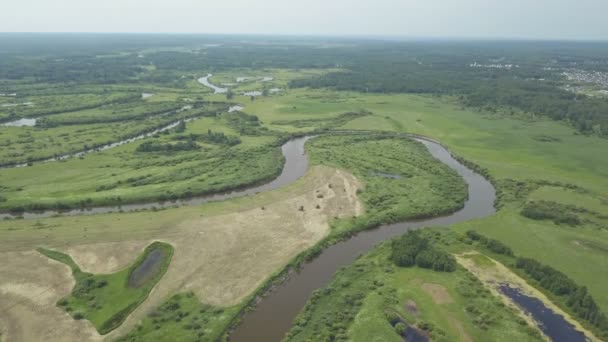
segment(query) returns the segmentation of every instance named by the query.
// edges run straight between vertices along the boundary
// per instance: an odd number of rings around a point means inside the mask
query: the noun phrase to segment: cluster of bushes
[[[444,251],[434,248],[426,238],[422,237],[420,231],[412,231],[392,241],[391,248],[391,254],[390,258],[397,266],[404,267],[411,267],[415,265],[422,268],[432,269],[436,271],[453,272],[456,268],[456,261],[452,255]]]
[[[260,121],[258,117],[254,115],[250,115],[245,113],[239,112],[233,112],[231,113],[227,113],[222,116],[229,126],[234,129],[238,131],[241,135],[245,135],[254,136],[264,135],[268,130],[267,128],[262,126]]]
[[[189,141],[174,143],[175,144],[168,143],[164,144],[159,142],[153,141],[147,141],[141,144],[136,148],[136,152],[168,152],[187,151],[198,150],[200,147],[192,140],[187,140]]]
[[[311,127],[320,127],[323,129],[328,129],[340,127],[353,120],[359,118],[367,116],[372,115],[372,113],[368,111],[363,110],[358,112],[349,112],[341,114],[336,117],[332,118],[306,119],[300,120],[278,120],[273,122],[273,124],[278,125],[287,125],[296,127],[300,128]]]
[[[473,230],[466,231],[466,236],[471,240],[479,243],[487,248],[493,252],[504,255],[513,256],[514,254],[510,247],[507,246],[501,242],[497,240],[486,237]]]
[[[533,259],[519,257],[516,262],[516,267],[523,270],[527,274],[538,282],[541,286],[557,296],[564,298],[567,306],[582,319],[588,322],[600,330],[604,337],[608,337],[608,317],[602,312],[593,298],[587,291],[586,286],[580,286],[566,275],[556,270]]]
[[[182,140],[199,141],[211,144],[230,146],[234,146],[241,143],[241,139],[237,136],[233,136],[227,135],[222,132],[213,132],[210,128],[206,134],[199,134],[181,135],[174,138],[177,140]]]
[[[573,226],[580,225],[582,222],[580,218],[575,214],[574,214],[569,206],[563,205],[555,202],[547,201],[532,201],[527,203],[521,211],[521,215],[534,220],[551,220],[557,224],[567,224]]]

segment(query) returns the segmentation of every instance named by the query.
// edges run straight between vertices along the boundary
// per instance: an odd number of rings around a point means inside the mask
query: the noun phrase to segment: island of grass
[[[375,227],[384,224],[399,222],[409,219],[433,217],[456,211],[463,207],[468,194],[466,184],[456,171],[435,159],[424,145],[414,140],[392,134],[354,134],[326,135],[320,136],[308,142],[306,147],[311,163],[346,169],[363,182],[364,188],[357,191],[358,198],[365,204],[365,215],[355,218],[333,222],[334,233],[358,231]]]
[[[74,319],[86,319],[91,321],[100,334],[106,334],[120,326],[130,313],[146,299],[152,289],[164,274],[168,267],[173,253],[173,246],[160,242],[154,242],[146,248],[141,256],[129,267],[121,271],[111,274],[93,274],[82,271],[70,256],[57,251],[41,248],[37,250],[48,257],[68,265],[72,270],[76,283],[70,295],[58,301],[57,305],[62,307],[71,314]]]
[[[327,287],[317,290],[297,317],[285,341],[329,340],[342,341],[397,341],[409,340],[414,334],[420,340],[447,341],[543,341],[540,332],[495,296],[473,275],[457,264],[450,250],[456,242],[454,234],[436,228],[412,232],[380,245],[358,259],[351,265],[339,271]]]

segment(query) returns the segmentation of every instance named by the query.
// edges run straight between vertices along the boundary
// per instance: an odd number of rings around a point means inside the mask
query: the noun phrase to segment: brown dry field
[[[154,212],[46,219],[35,222],[15,221],[13,225],[0,223],[0,242],[5,237],[14,242],[12,249],[10,242],[0,243],[0,326],[3,332],[2,339],[10,341],[87,341],[100,339],[95,330],[87,321],[75,321],[54,303],[69,293],[74,284],[68,267],[38,254],[33,249],[41,244],[70,254],[83,270],[95,273],[112,273],[130,265],[147,245],[155,240],[167,242],[174,246],[175,252],[169,268],[145,302],[133,312],[121,327],[103,338],[110,339],[127,332],[151,310],[176,292],[192,291],[205,303],[220,306],[230,306],[240,302],[252,293],[272,274],[279,271],[294,257],[323,239],[329,233],[329,221],[334,218],[360,215],[364,209],[355,194],[360,185],[355,177],[344,171],[318,166],[310,169],[306,176],[291,185],[270,192],[224,202]]]
[[[423,283],[420,287],[430,296],[431,296],[435,304],[448,304],[453,302],[452,298],[445,287],[439,284]]]

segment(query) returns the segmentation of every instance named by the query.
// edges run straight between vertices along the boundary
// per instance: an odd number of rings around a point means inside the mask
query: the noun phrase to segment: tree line
[[[513,256],[514,254],[510,247],[497,240],[486,237],[473,230],[470,230],[465,233],[468,238],[473,241],[476,241],[485,247],[494,252],[498,254],[508,255],[509,256]]]
[[[566,275],[556,270],[533,259],[518,257],[516,263],[516,267],[522,270],[532,278],[538,281],[539,285],[554,294],[564,299],[567,306],[580,318],[588,322],[597,328],[602,332],[604,338],[608,337],[608,317],[602,312],[593,298],[588,292],[586,287],[578,285]]]

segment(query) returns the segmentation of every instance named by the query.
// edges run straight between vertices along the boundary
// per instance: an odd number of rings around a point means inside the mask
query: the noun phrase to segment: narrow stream
[[[198,79],[198,82],[207,87],[213,89],[215,94],[218,94],[225,93],[229,90],[226,88],[222,88],[217,86],[210,83],[209,78],[213,76],[211,73],[206,76]]]
[[[158,133],[163,132],[176,127],[181,121],[189,122],[197,119],[197,116],[185,119],[181,119],[149,132],[119,141],[80,151],[61,155],[60,156],[39,160],[31,162],[36,164],[41,163],[46,163],[70,159],[71,158],[83,156],[89,153],[103,151],[152,136]],[[29,163],[18,163],[12,164],[0,165],[0,169],[26,167]],[[5,124],[6,125],[24,121],[22,120],[34,120],[33,125],[37,119],[22,119],[17,121]],[[182,111],[191,109],[191,106],[185,106],[177,111]],[[167,112],[160,115],[166,115],[173,112]],[[21,124],[20,126],[30,126]]]

